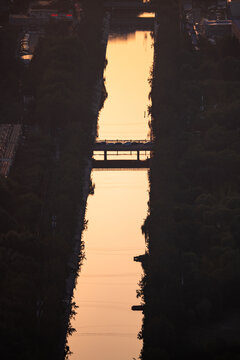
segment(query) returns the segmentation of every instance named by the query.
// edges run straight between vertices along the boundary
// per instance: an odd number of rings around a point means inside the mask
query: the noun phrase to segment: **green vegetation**
[[[149,214],[142,229],[146,237],[149,253],[144,262],[145,277],[141,281],[139,293],[145,302],[144,321],[142,331],[139,335],[144,341],[142,356],[143,360],[168,359],[237,359],[240,353],[239,330],[239,316],[240,246],[239,241],[240,229],[239,225],[240,213],[240,153],[239,138],[240,80],[238,70],[240,66],[240,47],[235,39],[226,39],[219,41],[215,47],[202,39],[199,52],[194,52],[188,39],[184,33],[180,34],[178,6],[172,1],[165,4],[159,1],[158,10],[160,17],[158,34],[155,45],[155,62],[152,79],[152,132],[155,139],[156,148],[149,177],[151,186]]]
[[[81,228],[85,227],[84,219],[79,219],[79,207],[84,207],[83,190],[85,184],[84,175],[87,160],[91,155],[95,132],[95,119],[91,108],[94,88],[97,79],[102,76],[105,58],[104,49],[100,43],[102,31],[102,12],[98,10],[91,13],[86,9],[84,19],[74,32],[62,24],[55,25],[50,24],[45,37],[40,43],[30,67],[24,74],[23,91],[34,96],[35,100],[29,110],[25,120],[24,140],[21,144],[13,167],[8,178],[0,178],[0,251],[2,276],[0,282],[0,333],[3,359],[53,359],[62,358],[65,340],[64,331],[72,332],[67,314],[74,315],[74,310],[65,295],[67,276],[76,270],[69,264],[76,242],[75,236],[77,224],[82,220]],[[80,262],[83,256],[83,251],[80,255]]]

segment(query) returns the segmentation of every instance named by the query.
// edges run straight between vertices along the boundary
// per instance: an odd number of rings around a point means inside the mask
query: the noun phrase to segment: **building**
[[[209,38],[217,38],[227,36],[231,36],[232,34],[232,20],[213,20],[203,19],[202,23],[202,27],[203,35]]]
[[[26,15],[16,14],[11,14],[9,17],[9,24],[18,26],[23,27],[29,26],[30,24],[30,17]]]
[[[20,15],[18,14],[9,16],[9,23],[12,25],[20,26],[25,27],[31,25],[37,25],[41,26],[47,24],[51,19],[55,21],[65,21],[72,22],[73,18],[73,16],[71,12],[65,13],[60,13],[56,10],[50,9],[31,9],[29,13],[29,15]]]
[[[50,19],[68,21],[72,21],[72,11],[64,12],[60,12],[56,9],[54,7],[54,2],[52,1],[38,1],[34,3],[33,2],[29,11],[29,15],[32,20],[40,21],[44,23],[47,23]]]
[[[29,10],[29,16],[32,20],[34,19],[38,21],[45,22],[45,23],[48,22],[52,15],[57,14],[57,10],[55,9],[35,8]]]

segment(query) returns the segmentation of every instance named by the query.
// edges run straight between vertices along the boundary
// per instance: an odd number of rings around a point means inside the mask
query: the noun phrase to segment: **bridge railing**
[[[122,140],[118,139],[112,140],[106,139],[108,140],[99,140],[101,139],[95,141],[96,144],[127,144],[125,143],[134,144],[145,144],[152,143],[152,141],[150,140],[144,139],[146,140]]]

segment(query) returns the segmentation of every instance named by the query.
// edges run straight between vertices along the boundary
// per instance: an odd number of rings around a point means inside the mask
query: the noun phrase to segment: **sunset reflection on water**
[[[139,356],[143,344],[136,337],[141,328],[142,312],[131,312],[131,306],[141,302],[136,297],[136,291],[142,275],[141,265],[133,261],[133,257],[145,253],[145,241],[140,229],[147,214],[148,190],[148,175],[146,170],[132,171],[99,171],[95,170],[92,174],[95,191],[94,196],[89,196],[86,217],[88,221],[88,228],[85,232],[83,238],[85,245],[86,258],[83,263],[74,296],[74,300],[78,306],[76,319],[72,322],[72,326],[77,330],[69,339],[69,345],[72,352],[71,360],[81,359],[86,360],[130,360]],[[137,32],[128,36],[110,37],[107,52],[108,64],[105,75],[106,79],[106,87],[109,95],[101,112],[99,122],[99,139],[147,139],[149,130],[147,109],[149,104],[148,95],[150,91],[148,80],[153,59],[152,39],[149,32]]]
[[[139,32],[141,31],[127,35],[118,37],[110,37],[108,45],[107,54],[108,63],[105,74],[106,80],[106,88],[108,93],[108,97],[100,114],[99,125],[99,139],[145,139],[149,137],[149,128],[148,123],[149,119],[148,112],[150,86],[148,82],[153,59],[152,41],[150,32]]]

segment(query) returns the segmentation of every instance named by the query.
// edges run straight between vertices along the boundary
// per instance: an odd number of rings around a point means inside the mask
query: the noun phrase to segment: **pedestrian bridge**
[[[99,155],[103,154],[104,160],[93,159],[93,167],[96,168],[149,168],[149,159],[141,160],[140,155],[141,153],[146,154],[146,152],[153,151],[154,147],[154,143],[149,140],[99,140],[95,142],[93,155]],[[138,158],[133,160],[125,159],[127,160],[120,159],[121,155],[126,152],[131,155],[136,154]],[[116,155],[119,155],[119,159],[112,160],[108,158],[109,153]]]
[[[122,31],[129,29],[133,31],[153,31],[154,29],[154,24],[155,18],[153,17],[112,17],[111,20],[110,25],[112,32],[117,31],[122,29]]]
[[[111,11],[118,10],[131,10],[147,12],[152,12],[154,8],[152,4],[150,2],[132,1],[107,1],[104,3],[104,7],[108,10],[113,10]]]

